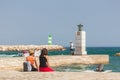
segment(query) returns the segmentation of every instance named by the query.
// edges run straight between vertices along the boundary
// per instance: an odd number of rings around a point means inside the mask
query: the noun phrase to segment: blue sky
[[[77,26],[78,24],[82,24],[84,25],[83,30],[86,31],[86,40],[87,46],[120,46],[120,0],[0,0],[0,44],[3,45],[12,44],[16,45],[21,44],[38,44],[36,45],[43,44],[47,44],[47,38],[49,34],[51,34],[53,38],[53,44],[56,44],[65,46],[69,46],[69,42],[72,41],[74,42],[75,38],[75,33],[77,30]]]

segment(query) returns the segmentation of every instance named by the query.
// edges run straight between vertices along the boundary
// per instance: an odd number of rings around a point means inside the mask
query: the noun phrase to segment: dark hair
[[[45,48],[44,47],[41,51],[41,55],[40,56],[48,55],[48,50]]]

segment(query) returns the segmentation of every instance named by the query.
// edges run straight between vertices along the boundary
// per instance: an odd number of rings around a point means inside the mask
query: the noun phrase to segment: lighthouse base
[[[81,52],[83,51],[76,51],[75,50],[74,55],[87,55],[87,51]]]

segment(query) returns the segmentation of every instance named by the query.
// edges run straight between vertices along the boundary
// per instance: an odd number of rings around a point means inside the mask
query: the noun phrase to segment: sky
[[[86,31],[86,46],[91,47],[119,47],[120,45],[120,0],[0,0],[0,45],[19,45],[23,44],[30,45],[46,45],[48,41],[48,35],[52,35],[53,40],[53,44],[57,45],[68,46],[70,41],[74,42],[75,40],[75,34],[78,29],[77,25],[82,24],[83,26],[83,30]]]

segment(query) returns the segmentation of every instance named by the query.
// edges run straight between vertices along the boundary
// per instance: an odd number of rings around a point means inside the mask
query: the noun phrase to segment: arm
[[[46,57],[47,60],[46,65],[49,66],[50,66],[49,63],[49,59],[47,55]]]
[[[26,61],[28,61],[28,57],[26,57]]]
[[[35,57],[35,65],[38,70],[38,67],[37,62]]]
[[[34,64],[31,64],[33,68],[37,68],[38,70],[38,67],[37,62],[35,56],[34,59]]]

